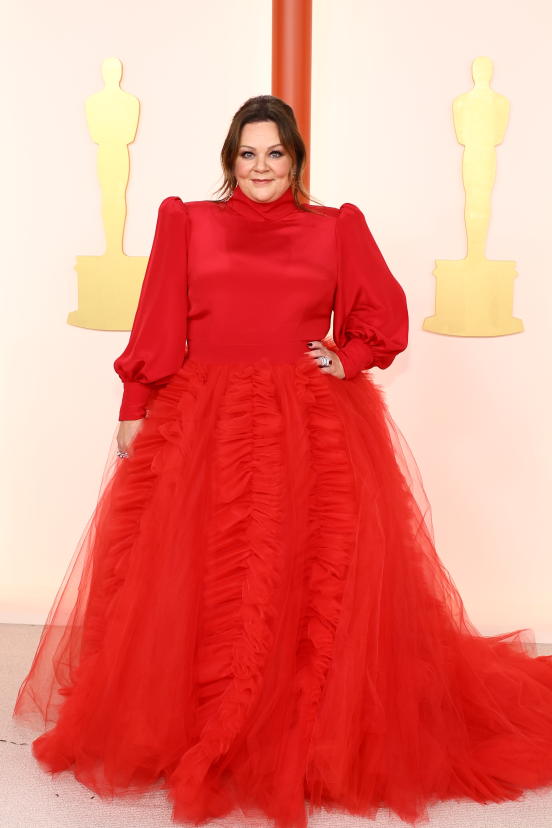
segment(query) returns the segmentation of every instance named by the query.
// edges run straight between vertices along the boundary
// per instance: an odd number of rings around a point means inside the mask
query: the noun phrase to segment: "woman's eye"
[[[275,150],[270,153],[272,155],[276,154],[277,158],[283,155],[282,151]],[[243,151],[241,154],[242,157],[245,157],[249,155],[253,154],[252,151]]]

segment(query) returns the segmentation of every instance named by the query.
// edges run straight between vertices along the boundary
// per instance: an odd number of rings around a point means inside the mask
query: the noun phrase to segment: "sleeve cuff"
[[[124,386],[123,395],[119,413],[119,421],[140,419],[146,416],[146,405],[151,393],[150,387],[146,384],[134,381],[125,381]]]
[[[361,371],[370,368],[375,364],[374,351],[372,347],[359,339],[351,338],[343,348],[338,348],[337,353],[341,361],[345,374],[345,379],[351,379],[358,375]]]

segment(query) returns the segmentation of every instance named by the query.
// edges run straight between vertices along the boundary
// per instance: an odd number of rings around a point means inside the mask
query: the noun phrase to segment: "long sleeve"
[[[187,317],[188,305],[187,286],[188,217],[185,203],[178,196],[168,196],[160,204],[154,238],[128,343],[124,351],[112,364],[124,384],[123,396],[119,414],[119,420],[139,419],[145,416],[147,402],[152,388],[165,383],[182,366],[186,353]]]
[[[343,203],[336,221],[338,274],[334,313],[333,336],[347,379],[354,378],[360,371],[376,366],[383,369],[389,366],[397,354],[407,348],[409,323],[406,296],[404,290],[392,274],[369,229],[362,211],[353,203]]]

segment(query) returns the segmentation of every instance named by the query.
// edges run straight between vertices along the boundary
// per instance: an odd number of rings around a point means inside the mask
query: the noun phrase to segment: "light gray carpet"
[[[171,821],[171,806],[164,792],[158,791],[143,796],[139,802],[105,801],[81,784],[67,771],[53,778],[39,767],[30,750],[30,742],[38,733],[16,723],[11,714],[18,687],[30,665],[41,631],[41,626],[2,624],[0,628],[0,751],[0,828],[134,828],[174,828],[175,823]],[[513,802],[483,805],[468,801],[451,801],[435,804],[429,811],[431,828],[552,828],[552,788],[525,792],[522,798]],[[375,821],[338,813],[318,812],[309,819],[309,828],[353,828],[377,826],[405,828],[405,823],[382,809]],[[205,825],[223,828],[271,828],[272,822],[234,817],[229,817]],[[552,646],[539,645],[539,654],[552,654]]]

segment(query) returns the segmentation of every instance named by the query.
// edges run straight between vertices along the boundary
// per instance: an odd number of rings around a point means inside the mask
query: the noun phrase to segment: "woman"
[[[305,149],[291,108],[276,97],[248,99],[234,117],[221,154],[228,199],[190,202],[169,196],[161,203],[153,245],[128,346],[113,364],[124,385],[117,438],[120,461],[103,490],[68,577],[48,617],[31,670],[20,689],[14,714],[54,726],[33,741],[33,755],[53,774],[67,768],[99,795],[133,795],[160,785],[171,795],[174,821],[206,821],[237,809],[265,814],[281,826],[306,826],[306,803],[373,816],[383,804],[409,822],[426,817],[429,802],[465,796],[483,802],[518,798],[524,789],[552,783],[552,657],[536,657],[532,632],[524,629],[484,638],[467,618],[461,598],[434,548],[429,509],[413,458],[387,410],[382,392],[366,369],[385,369],[407,345],[408,315],[404,291],[389,270],[358,207],[347,202],[338,208],[301,204]],[[333,338],[326,337],[333,309]]]

